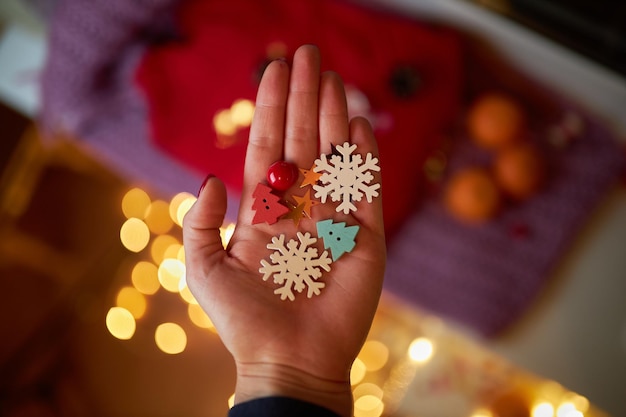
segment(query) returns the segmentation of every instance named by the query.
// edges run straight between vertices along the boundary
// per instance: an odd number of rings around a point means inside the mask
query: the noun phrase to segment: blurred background
[[[259,77],[268,60],[291,55],[299,43],[319,44],[324,65],[338,71],[346,82],[350,113],[367,116],[377,130],[385,179],[385,219],[389,240],[389,261],[384,294],[369,337],[352,370],[356,416],[576,417],[626,415],[626,175],[624,170],[626,123],[625,6],[616,2],[412,0],[311,1],[155,0],[136,4],[123,1],[9,0],[0,3],[0,277],[3,287],[0,309],[0,414],[8,416],[178,416],[225,415],[231,405],[235,379],[233,361],[187,287],[180,225],[206,172],[217,173],[229,186],[229,214],[222,231],[225,244],[231,235],[239,198],[243,155]]]

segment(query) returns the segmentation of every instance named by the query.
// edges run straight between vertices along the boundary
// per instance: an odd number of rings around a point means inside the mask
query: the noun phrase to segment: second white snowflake
[[[365,162],[360,154],[353,154],[357,147],[347,142],[335,148],[336,152],[329,156],[322,154],[320,158],[316,160],[313,168],[315,172],[322,173],[318,184],[313,185],[315,196],[324,204],[329,196],[333,202],[340,202],[336,209],[337,213],[341,211],[345,214],[358,210],[353,201],[360,201],[364,195],[369,203],[379,194],[380,183],[372,183],[374,176],[371,171],[380,171],[377,158],[373,157],[371,153],[366,153]]]
[[[263,280],[267,281],[271,275],[275,284],[282,285],[273,292],[280,296],[282,300],[288,299],[292,301],[296,298],[293,291],[301,292],[307,287],[307,297],[310,298],[314,295],[319,295],[321,289],[325,287],[325,283],[317,280],[323,275],[321,270],[330,271],[331,258],[325,249],[319,257],[317,248],[311,246],[318,241],[308,233],[297,232],[298,241],[291,239],[285,245],[285,234],[273,237],[271,243],[267,244],[267,248],[275,251],[270,256],[271,263],[261,259],[262,266],[258,271],[263,274]]]

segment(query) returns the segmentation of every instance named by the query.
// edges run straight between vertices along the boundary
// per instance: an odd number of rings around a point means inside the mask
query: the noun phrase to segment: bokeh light
[[[191,292],[191,291],[187,285],[186,278],[186,276],[183,276],[179,282],[179,286],[178,291],[180,295],[183,300],[190,304],[198,304],[197,300],[195,298]]]
[[[389,357],[389,349],[381,342],[374,340],[367,340],[364,344],[358,356],[358,357],[363,363],[368,371],[372,372],[377,371],[384,367]]]
[[[188,315],[193,324],[201,328],[208,329],[215,332],[215,327],[211,320],[201,307],[197,304],[188,304]]]
[[[357,386],[352,392],[354,399],[354,413],[355,417],[378,417],[382,414],[384,409],[383,398],[383,389],[377,385],[367,382]]]
[[[182,228],[184,218],[187,213],[195,203],[197,199],[194,196],[183,201],[180,205],[177,211],[177,222]]]
[[[564,391],[564,387],[560,384],[554,381],[547,381],[542,383],[539,390],[539,394],[542,400],[546,400],[555,403],[561,399]]]
[[[144,219],[148,208],[151,204],[151,200],[148,194],[143,190],[139,188],[132,188],[122,197],[122,211],[127,219],[134,218]]]
[[[183,328],[177,324],[173,323],[163,323],[156,328],[155,335],[155,341],[160,350],[168,354],[177,354],[181,353],[185,350],[187,342],[187,336]]]
[[[381,416],[384,410],[384,405],[381,399],[375,396],[371,395],[365,395],[356,399],[354,403],[354,417],[377,417]]]
[[[382,388],[375,384],[371,383],[360,383],[353,391],[354,399],[367,395],[382,399],[383,395],[383,391]]]
[[[167,258],[159,265],[158,272],[158,278],[161,285],[164,289],[170,292],[178,293],[181,279],[184,279],[185,273],[185,265],[177,259]]]
[[[152,241],[150,248],[150,253],[153,260],[155,264],[160,264],[164,259],[169,258],[177,258],[181,245],[178,239],[173,236],[167,234],[163,234],[155,237]]]
[[[493,413],[489,410],[485,409],[477,409],[479,410],[475,410],[471,415],[471,417],[493,417]]]
[[[531,412],[532,417],[553,417],[554,415],[554,408],[551,403],[547,402],[542,402],[535,404],[532,409]]]
[[[556,414],[557,417],[581,417],[584,415],[576,408],[575,404],[569,401],[564,401],[566,402],[561,403],[557,409]]]
[[[186,192],[183,192],[176,195],[171,199],[169,207],[170,216],[177,225],[182,227],[184,217],[189,210],[193,205],[197,199],[196,197],[191,194]]]
[[[231,113],[230,109],[223,109],[215,114],[213,121],[214,128],[216,132],[220,135],[230,136],[235,134],[237,130],[237,126],[231,117]]]
[[[409,347],[408,352],[409,357],[415,362],[420,363],[424,363],[430,360],[432,356],[434,351],[434,347],[432,343],[429,339],[421,337],[423,338],[418,338],[412,341]]]
[[[351,385],[356,385],[360,383],[364,378],[366,374],[367,370],[365,365],[358,357],[353,363],[350,374]]]
[[[160,287],[160,284],[158,278],[158,270],[157,266],[150,262],[144,261],[139,261],[133,268],[131,274],[131,280],[134,287],[140,292],[147,295],[151,295],[156,293]]]
[[[383,395],[383,389],[377,385],[372,383],[364,383],[359,385],[353,390],[354,402],[354,413],[355,417],[379,417],[382,413],[384,409],[384,405],[382,401]]]
[[[162,200],[154,200],[149,206],[146,212],[145,221],[151,231],[156,235],[167,233],[173,227],[174,223],[169,214],[169,204]]]
[[[136,328],[136,323],[132,314],[124,308],[120,307],[113,307],[109,309],[106,318],[106,324],[107,328],[112,335],[117,338],[123,340],[131,339],[135,332]]]
[[[251,124],[255,108],[254,104],[252,101],[245,99],[239,99],[234,102],[231,106],[230,111],[230,116],[232,121],[236,126],[241,127],[247,127]]]
[[[230,240],[231,239],[235,229],[235,223],[231,223],[226,226],[220,228],[220,234],[223,246],[225,248],[227,247]]]
[[[583,413],[587,412],[590,404],[588,399],[585,397],[581,395],[574,393],[569,393],[571,394],[567,396],[566,401],[570,402],[574,405],[575,409]]]
[[[183,263],[185,263],[186,258],[185,253],[184,246],[181,245],[176,255],[176,259],[180,260]]]
[[[127,286],[120,289],[116,298],[116,305],[125,309],[130,312],[135,319],[141,318],[145,313],[147,306],[146,297],[134,287]]]
[[[140,252],[148,245],[150,238],[150,231],[147,225],[142,220],[133,217],[126,220],[120,229],[120,239],[125,248],[132,252]]]

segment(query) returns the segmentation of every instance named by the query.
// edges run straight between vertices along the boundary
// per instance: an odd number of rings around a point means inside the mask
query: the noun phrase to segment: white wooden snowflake
[[[266,248],[276,250],[270,256],[272,263],[262,260],[259,272],[263,273],[263,280],[267,281],[272,274],[274,283],[283,286],[273,291],[280,296],[282,300],[288,299],[292,301],[295,299],[294,290],[300,293],[307,287],[307,297],[310,298],[314,295],[319,295],[321,289],[325,287],[325,282],[316,281],[322,276],[321,270],[330,271],[331,258],[326,250],[318,257],[318,249],[310,246],[315,244],[318,239],[313,237],[308,232],[304,234],[297,232],[298,242],[292,239],[285,246],[285,235],[274,236]]]
[[[370,184],[374,178],[372,171],[380,171],[377,158],[373,157],[371,153],[367,153],[364,163],[360,154],[353,154],[357,146],[346,143],[336,147],[337,154],[332,154],[329,159],[324,153],[316,160],[313,168],[314,172],[322,173],[318,184],[312,185],[315,192],[315,197],[320,199],[324,204],[329,196],[333,202],[341,201],[336,209],[337,213],[341,211],[345,214],[358,210],[352,201],[360,201],[364,195],[370,204],[374,197],[378,196],[379,183]]]

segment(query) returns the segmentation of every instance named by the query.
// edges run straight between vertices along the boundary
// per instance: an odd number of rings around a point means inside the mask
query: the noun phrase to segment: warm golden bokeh
[[[151,200],[148,194],[143,190],[139,188],[132,188],[123,196],[122,203],[122,211],[127,219],[134,218],[144,219],[146,215],[147,210],[151,203]]]
[[[156,328],[155,335],[155,340],[156,344],[164,353],[171,354],[177,354],[181,353],[185,350],[187,343],[187,336],[183,328],[179,325],[175,323],[163,323]]]
[[[121,307],[113,307],[109,309],[106,318],[106,324],[107,328],[112,335],[117,338],[123,340],[131,339],[135,332],[136,328],[136,323],[132,314],[127,310]]]
[[[132,252],[141,252],[148,245],[150,238],[150,231],[147,225],[141,220],[137,218],[130,218],[124,222],[120,230],[120,239],[125,248]]]

